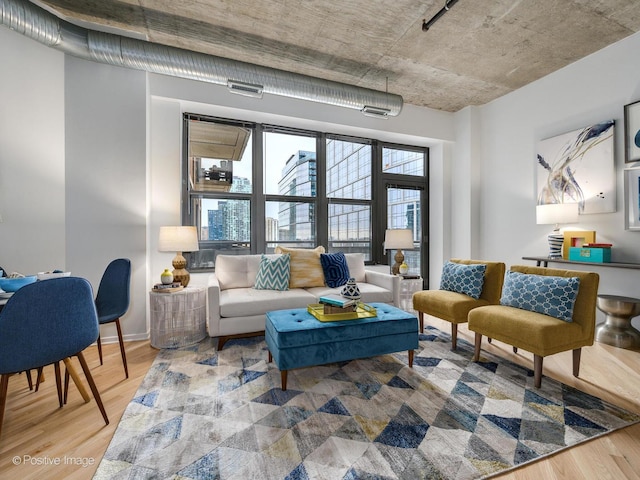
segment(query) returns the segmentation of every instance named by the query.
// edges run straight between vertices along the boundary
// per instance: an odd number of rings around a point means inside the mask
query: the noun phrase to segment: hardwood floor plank
[[[104,345],[104,366],[99,366],[97,347],[90,347],[85,354],[109,417],[110,425],[106,426],[94,400],[86,405],[72,381],[69,388],[68,402],[61,410],[58,406],[53,367],[45,369],[46,379],[39,392],[29,391],[25,374],[11,377],[2,435],[0,439],[0,478],[18,478],[22,480],[62,479],[85,480],[92,478],[126,407],[133,397],[157,353],[147,342],[131,342],[126,344],[130,378],[125,380],[118,344]],[[600,480],[604,478],[640,480],[640,424],[636,424],[496,477],[511,480]],[[580,377],[572,376],[571,351],[544,358],[544,374],[634,412],[640,413],[640,352],[620,349],[596,343],[591,347],[583,348]],[[524,350],[514,354],[510,346],[495,341],[490,345],[483,339],[483,350],[532,368],[533,356]],[[32,457],[34,463],[59,460],[63,465],[13,465],[12,457],[27,458]],[[425,315],[425,322],[448,333],[450,324]],[[458,338],[473,343],[473,335],[464,324],[459,326]],[[88,386],[77,359],[72,359],[84,384]],[[85,462],[87,466],[73,464],[76,460]]]

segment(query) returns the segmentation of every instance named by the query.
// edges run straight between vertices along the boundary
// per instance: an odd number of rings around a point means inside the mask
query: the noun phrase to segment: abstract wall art
[[[629,168],[624,170],[625,205],[625,230],[640,231],[640,168]]]
[[[625,163],[632,163],[640,160],[640,101],[631,104],[625,105],[624,109],[625,131]]]
[[[579,214],[609,213],[616,211],[616,183],[614,159],[614,119],[603,122],[539,141],[537,148],[537,205],[559,203],[579,203]]]

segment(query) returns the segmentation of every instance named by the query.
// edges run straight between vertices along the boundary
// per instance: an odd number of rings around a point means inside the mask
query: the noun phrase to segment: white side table
[[[156,348],[175,348],[194,344],[206,337],[206,286],[189,286],[179,292],[169,293],[150,292],[150,321],[151,325],[150,338],[151,345]]]
[[[423,289],[423,278],[405,278],[400,275],[399,298],[399,308],[406,311],[416,313],[413,309],[413,303],[412,298],[414,293]]]

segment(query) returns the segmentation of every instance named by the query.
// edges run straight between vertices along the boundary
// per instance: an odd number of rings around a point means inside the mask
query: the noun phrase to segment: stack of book
[[[337,294],[330,294],[319,297],[319,301],[324,307],[324,313],[326,314],[347,313],[356,311],[357,304],[356,300],[350,299]]]
[[[169,284],[164,284],[160,283],[153,285],[153,292],[166,293],[171,293],[179,291],[184,288],[180,282],[173,282]]]

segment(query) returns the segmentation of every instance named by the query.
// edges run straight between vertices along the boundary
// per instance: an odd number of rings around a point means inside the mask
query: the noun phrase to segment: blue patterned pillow
[[[568,322],[572,322],[573,310],[579,287],[579,277],[570,277],[546,276],[507,271],[504,282],[500,304],[544,314]]]
[[[349,269],[347,263],[344,253],[338,252],[339,253],[321,254],[320,259],[322,265],[326,286],[333,288],[338,287],[346,284],[350,277]]]
[[[262,255],[260,264],[256,278],[254,288],[261,290],[278,290],[283,291],[289,289],[290,269],[290,254],[284,254],[276,258],[270,258]]]
[[[484,281],[484,276],[486,268],[486,264],[476,264],[470,265],[447,262],[443,267],[441,279],[440,289],[465,294],[475,299],[479,299],[482,292]]]

